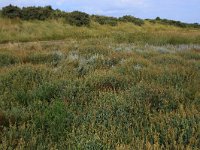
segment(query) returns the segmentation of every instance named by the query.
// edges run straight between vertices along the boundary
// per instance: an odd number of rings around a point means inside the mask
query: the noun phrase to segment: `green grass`
[[[94,23],[89,28],[83,27],[78,28],[64,24],[62,20],[56,21],[51,20],[43,22],[37,21],[1,20],[0,42],[5,44],[0,45],[0,149],[120,149],[200,149],[200,90],[200,61],[199,30],[187,29],[181,29],[176,27],[160,25],[152,25],[147,22],[141,28],[130,24],[121,24],[115,27],[98,25]],[[53,40],[55,39],[66,39],[61,41],[35,42],[39,40]],[[17,41],[33,41],[28,43],[4,43]]]
[[[155,45],[174,44],[196,44],[200,43],[200,33],[198,29],[188,28],[180,28],[172,26],[157,24],[151,24],[147,21],[141,27],[135,25],[131,23],[119,23],[119,26],[99,25],[98,23],[92,22],[90,27],[79,27],[79,28],[68,25],[63,19],[43,21],[31,21],[13,20],[2,18],[0,18],[0,43],[13,42],[21,42],[34,41],[49,40],[72,39],[77,39],[75,40],[84,39],[90,39],[97,38],[101,40],[107,38],[112,41],[119,43],[140,43],[145,44],[147,43]]]

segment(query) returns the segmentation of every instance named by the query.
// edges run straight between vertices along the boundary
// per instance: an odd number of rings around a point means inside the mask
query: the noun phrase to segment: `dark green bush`
[[[23,7],[22,12],[21,18],[25,20],[34,20],[32,19],[44,20],[50,18],[51,15],[53,11],[54,10],[50,7],[52,6],[48,6],[44,7]]]
[[[71,13],[68,13],[64,11],[62,11],[58,9],[54,10],[51,6],[39,7],[34,7],[36,6],[30,7],[23,7],[22,9],[16,6],[10,5],[9,6],[3,7],[0,11],[0,16],[11,18],[20,18],[26,20],[31,20],[35,19],[40,20],[45,20],[49,18],[55,18],[53,19],[61,18],[65,17],[68,23],[72,25],[81,26],[88,26],[90,23],[90,16],[87,14],[83,12],[75,11]],[[92,15],[91,17],[94,21],[99,23],[101,25],[109,25],[114,26],[118,25],[118,21],[126,22],[130,22],[140,26],[144,24],[144,20],[130,15],[126,15],[122,17],[118,18],[105,16]],[[161,19],[160,17],[156,17],[155,19],[144,19],[152,23],[158,23],[175,26],[182,27],[200,28],[200,24],[196,23],[191,24],[178,21],[165,19]]]
[[[144,24],[144,20],[137,18],[134,17],[129,15],[125,15],[127,16],[124,16],[118,19],[123,22],[130,22],[136,24],[134,25],[139,25],[140,26]]]
[[[196,23],[195,23],[188,25],[189,27],[200,28],[200,24]]]
[[[170,20],[164,19],[163,20],[162,18],[161,23],[165,24],[172,25],[180,27],[186,27],[187,24],[183,23],[179,21]]]
[[[101,16],[93,15],[92,18],[93,18],[95,22],[97,22],[101,25],[106,25],[107,24],[112,26],[116,26],[118,23],[118,19],[113,17]]]
[[[161,17],[156,17],[156,19],[154,21],[159,23],[167,25],[171,25],[184,28],[186,27],[190,27],[199,28],[200,26],[198,23],[191,24],[187,23],[184,23],[179,21],[164,19],[159,18]]]
[[[157,21],[162,19],[160,17],[156,17],[155,21],[156,19]]]
[[[11,5],[7,6],[2,8],[2,16],[10,18],[20,18],[21,16],[21,9],[19,7]]]
[[[170,25],[179,27],[183,28],[187,27],[196,28],[200,28],[200,24],[196,23],[186,23],[174,20],[165,19],[159,18],[161,17],[157,17],[154,19],[144,19],[152,23],[158,23],[166,25]]]
[[[75,12],[71,12],[68,16],[67,14],[66,20],[70,25],[81,26],[89,26],[90,24],[90,16],[86,13],[77,11],[73,11]]]
[[[56,18],[60,18],[67,17],[68,13],[60,10],[58,9],[57,9],[53,11],[51,15],[51,18],[58,19]]]

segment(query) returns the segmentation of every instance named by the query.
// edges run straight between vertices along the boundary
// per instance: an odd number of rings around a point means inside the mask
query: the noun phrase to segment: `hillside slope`
[[[34,20],[36,21],[24,21],[15,19],[13,20],[0,18],[0,43],[11,42],[21,42],[32,41],[49,40],[72,39],[89,39],[94,38],[103,39],[105,38],[111,41],[122,43],[145,43],[157,45],[172,44],[200,44],[200,30],[193,28],[182,28],[166,25],[157,24],[153,24],[145,20],[145,24],[141,26],[137,26],[131,23],[119,23],[119,25],[113,27],[108,25],[99,25],[98,23],[94,22],[91,23],[90,27],[76,27],[68,25],[63,19],[42,21]]]

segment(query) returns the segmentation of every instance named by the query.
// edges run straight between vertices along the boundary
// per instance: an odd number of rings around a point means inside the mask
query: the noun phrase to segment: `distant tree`
[[[89,26],[90,24],[90,16],[86,13],[78,11],[73,11],[75,12],[72,12],[67,15],[66,20],[70,25],[81,26]]]
[[[15,6],[14,6],[10,4],[11,5],[2,8],[2,15],[3,17],[14,18],[20,18],[21,16],[21,9],[19,7]]]

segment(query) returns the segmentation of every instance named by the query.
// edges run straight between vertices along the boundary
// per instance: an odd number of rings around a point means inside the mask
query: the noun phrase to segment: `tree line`
[[[7,6],[2,8],[1,13],[2,16],[8,18],[15,19],[13,18],[18,18],[24,20],[41,20],[52,19],[65,18],[67,23],[77,26],[89,26],[91,21],[92,20],[100,24],[100,25],[104,25],[108,24],[109,25],[114,26],[118,25],[119,22],[129,22],[139,26],[141,26],[144,24],[144,20],[130,15],[126,15],[122,17],[117,18],[115,17],[102,16],[96,15],[90,15],[84,12],[77,11],[69,12],[62,11],[58,9],[54,10],[51,6],[39,7],[31,6],[33,7],[25,7],[21,8],[16,6],[10,5]],[[188,27],[200,28],[200,24],[196,23],[192,24],[185,23],[178,21],[170,20],[166,19],[162,19],[159,17],[155,18],[157,19],[145,19],[152,23],[159,23],[163,24],[176,26],[181,27],[183,28]]]

